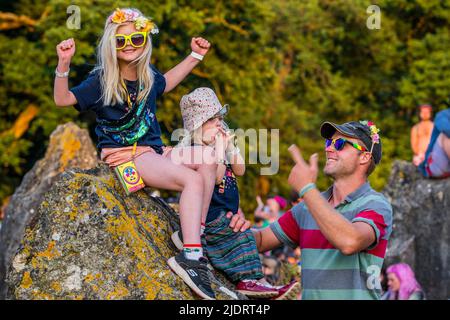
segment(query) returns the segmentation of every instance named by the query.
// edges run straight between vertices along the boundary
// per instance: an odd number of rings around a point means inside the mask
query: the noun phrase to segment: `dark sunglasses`
[[[116,50],[120,50],[126,47],[127,41],[129,41],[132,47],[138,48],[144,46],[146,42],[147,34],[146,32],[135,32],[128,35],[121,34],[117,34],[115,35],[116,41]]]
[[[325,148],[327,148],[331,146],[333,144],[335,149],[338,151],[342,150],[347,142],[349,144],[358,150],[363,152],[368,151],[366,148],[356,143],[355,143],[343,138],[338,138],[336,139],[326,139],[325,142]]]

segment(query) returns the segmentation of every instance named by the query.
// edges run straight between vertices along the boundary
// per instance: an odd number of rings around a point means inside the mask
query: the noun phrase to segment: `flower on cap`
[[[378,134],[374,134],[372,137],[372,139],[374,142],[375,143],[379,143],[379,140],[380,138]]]
[[[364,125],[369,127],[371,135],[372,143],[377,143],[377,145],[380,141],[380,137],[378,133],[380,132],[380,131],[372,121],[360,121],[360,123]]]

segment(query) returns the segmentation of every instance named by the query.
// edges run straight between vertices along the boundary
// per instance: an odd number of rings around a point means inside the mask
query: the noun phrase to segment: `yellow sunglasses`
[[[128,41],[134,48],[138,48],[144,46],[146,42],[147,36],[147,32],[135,32],[128,35],[122,34],[117,34],[115,35],[116,43],[116,50],[120,50],[126,47]]]

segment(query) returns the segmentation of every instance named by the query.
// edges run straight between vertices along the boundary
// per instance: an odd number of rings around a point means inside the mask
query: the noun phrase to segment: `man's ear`
[[[360,164],[363,165],[364,165],[370,162],[372,158],[372,154],[368,152],[362,152],[360,158]]]

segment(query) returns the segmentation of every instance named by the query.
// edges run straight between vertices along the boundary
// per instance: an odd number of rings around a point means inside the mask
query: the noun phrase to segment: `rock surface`
[[[20,185],[16,190],[9,203],[5,211],[5,216],[0,233],[0,299],[4,298],[6,293],[5,276],[8,271],[13,256],[17,250],[24,234],[25,229],[37,212],[37,208],[42,201],[44,195],[52,186],[62,172],[69,168],[77,167],[87,169],[95,167],[98,163],[97,152],[86,129],[81,129],[73,123],[68,123],[63,125],[58,126],[56,130],[51,134],[49,144],[44,158],[38,161],[28,173],[24,177]]]
[[[7,299],[195,299],[194,295],[181,279],[172,272],[165,261],[178,252],[170,239],[171,233],[179,228],[177,213],[161,200],[151,197],[148,187],[127,197],[107,164],[101,163],[96,168],[89,170],[75,169],[66,171],[45,196],[36,216],[28,228],[19,251],[13,260],[7,279],[9,286]],[[217,281],[213,284],[219,299],[230,299],[233,295],[230,289],[225,289],[231,296],[221,291],[219,287],[233,287],[222,278],[226,284]]]
[[[393,166],[389,182],[383,192],[391,202],[394,211],[393,230],[389,244],[385,265],[388,266],[393,263],[402,262],[408,263],[413,269],[419,282],[423,287],[428,299],[450,299],[450,179],[434,180],[423,178],[412,164],[404,161],[396,161]]]
[[[97,154],[87,133],[71,123],[59,127],[52,135],[49,148],[44,159],[40,160],[26,176],[14,195],[7,211],[8,217],[2,229],[2,237],[9,240],[2,245],[9,250],[3,256],[6,278],[2,275],[4,298],[11,299],[197,299],[181,279],[169,269],[166,260],[178,252],[170,238],[172,232],[179,229],[179,219],[177,213],[161,199],[151,197],[149,187],[127,196],[110,168],[104,163],[98,161]],[[231,289],[235,287],[216,271],[213,286],[219,299],[247,299]],[[86,171],[83,167],[96,167]]]

